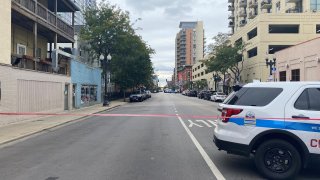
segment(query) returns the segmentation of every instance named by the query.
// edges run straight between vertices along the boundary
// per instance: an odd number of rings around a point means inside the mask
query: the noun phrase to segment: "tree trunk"
[[[225,83],[227,82],[225,82],[226,78],[225,80],[226,76],[225,78],[226,74],[224,71],[223,78],[223,93],[227,94],[226,93],[226,87]]]
[[[123,101],[125,102],[126,101],[125,90],[123,92]]]

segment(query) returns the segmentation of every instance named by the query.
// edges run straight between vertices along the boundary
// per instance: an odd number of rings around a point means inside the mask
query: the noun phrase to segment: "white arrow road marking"
[[[201,122],[207,126],[210,127],[212,127],[210,124],[203,120],[196,120],[197,122]]]
[[[219,180],[225,180],[224,176],[222,174],[213,162],[209,156],[205,151],[198,141],[187,126],[186,125],[180,116],[177,116],[177,117],[184,128],[194,144],[197,148],[200,153],[207,164],[215,177]],[[190,123],[190,120],[189,121]]]
[[[210,120],[206,120],[216,127],[217,125],[217,121],[216,120],[214,121]]]
[[[200,125],[195,123],[190,120],[188,120],[190,124],[189,123],[189,127],[193,127],[193,125],[200,127],[204,127]]]

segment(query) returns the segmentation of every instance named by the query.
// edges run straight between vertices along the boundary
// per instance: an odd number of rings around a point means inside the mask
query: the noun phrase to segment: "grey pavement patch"
[[[58,177],[49,177],[44,180],[58,180],[60,178]]]
[[[84,120],[90,117],[90,115],[86,115],[88,116],[84,116],[74,119],[64,122],[48,128],[40,129],[39,130],[39,131],[28,134],[23,135],[5,142],[0,143],[0,149],[10,145],[12,145],[16,143],[21,142],[28,139],[45,133],[54,131],[55,130],[62,127]],[[104,110],[102,110],[91,114],[96,114],[107,111],[107,112],[115,109],[121,106],[122,105],[117,105]],[[32,121],[34,122],[45,121],[44,119],[39,119],[41,120]]]

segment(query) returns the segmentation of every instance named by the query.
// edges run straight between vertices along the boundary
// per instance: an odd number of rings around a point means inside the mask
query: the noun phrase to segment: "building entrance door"
[[[65,85],[64,96],[64,110],[69,110],[69,103],[68,99],[69,95],[69,84],[67,84]]]
[[[72,93],[72,106],[74,110],[76,107],[76,84],[73,84]]]

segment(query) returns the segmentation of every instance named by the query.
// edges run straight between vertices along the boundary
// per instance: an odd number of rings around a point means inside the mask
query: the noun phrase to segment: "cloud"
[[[165,84],[165,79],[171,79],[175,62],[175,37],[179,29],[179,25],[180,21],[195,21],[200,20],[204,22],[205,33],[207,44],[212,42],[212,37],[216,35],[219,32],[228,32],[228,21],[227,17],[228,13],[227,8],[228,4],[226,0],[108,0],[112,4],[117,4],[121,9],[129,11],[133,22],[136,19],[141,18],[142,20],[137,22],[135,26],[143,29],[136,32],[142,36],[142,37],[156,52],[156,54],[152,56],[153,65],[159,74],[160,84]]]

